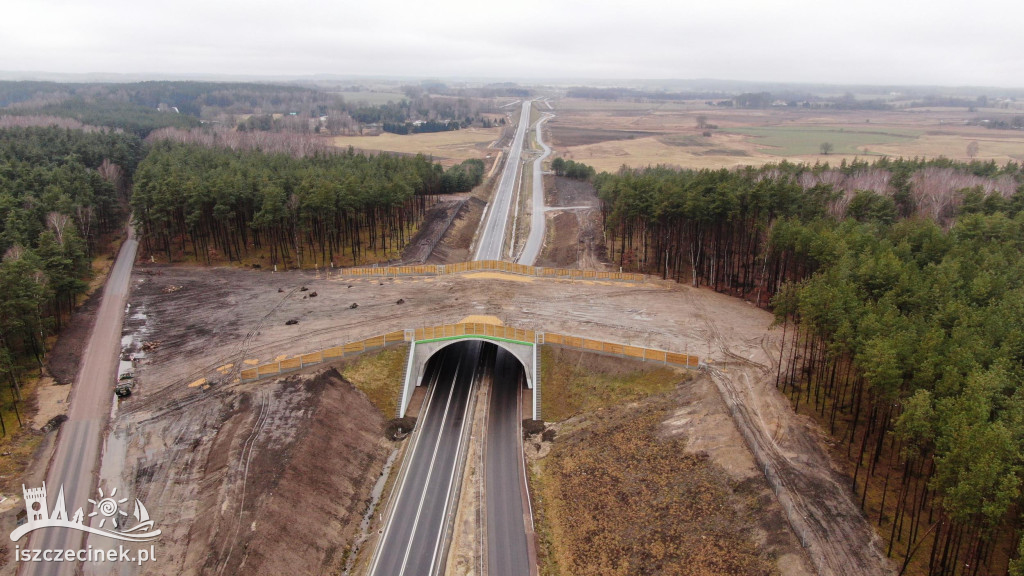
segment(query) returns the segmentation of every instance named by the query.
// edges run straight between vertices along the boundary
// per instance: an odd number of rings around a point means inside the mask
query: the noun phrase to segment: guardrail
[[[497,260],[483,260],[445,265],[424,265],[341,268],[337,273],[341,276],[374,277],[390,277],[420,275],[431,275],[435,276],[456,274],[477,271],[502,272],[544,278],[644,282],[646,275],[634,273],[538,267]]]

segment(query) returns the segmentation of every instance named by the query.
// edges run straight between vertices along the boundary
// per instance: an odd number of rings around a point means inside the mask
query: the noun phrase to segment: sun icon
[[[107,518],[111,518],[114,527],[118,528],[118,514],[127,517],[127,513],[119,509],[119,505],[128,501],[127,497],[115,500],[117,488],[113,489],[109,496],[105,496],[102,487],[99,490],[99,500],[90,499],[87,501],[94,505],[94,510],[88,516],[91,518],[98,515],[102,515],[99,526],[102,529]]]

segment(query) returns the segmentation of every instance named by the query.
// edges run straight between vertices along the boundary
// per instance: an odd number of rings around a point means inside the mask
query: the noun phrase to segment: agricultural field
[[[615,171],[624,165],[634,167],[662,164],[691,168],[718,168],[770,164],[784,159],[795,162],[838,162],[859,157],[904,156],[946,157],[968,161],[968,143],[978,142],[977,160],[1024,161],[1024,135],[1017,131],[988,129],[965,124],[973,118],[1006,115],[1007,111],[983,109],[973,113],[964,108],[928,108],[887,111],[862,110],[848,111],[782,108],[763,110],[740,110],[710,106],[700,102],[662,102],[600,101],[570,98],[554,101],[556,116],[548,124],[556,154],[594,166],[599,171]],[[713,126],[708,137],[696,126],[701,115]],[[821,143],[833,144],[831,154],[821,154]]]
[[[350,147],[369,152],[390,152],[404,154],[424,154],[446,166],[454,165],[469,159],[485,159],[498,153],[493,144],[501,138],[502,128],[467,128],[462,130],[404,135],[385,133],[375,136],[340,136],[333,139],[334,146],[345,148]]]
[[[823,126],[789,127],[771,126],[767,127],[748,127],[729,130],[729,132],[751,137],[750,141],[767,154],[785,157],[813,155],[820,153],[822,144],[827,142],[833,146],[830,154],[849,155],[883,155],[870,148],[877,145],[886,145],[893,149],[897,149],[919,138],[920,132],[908,130],[892,129],[875,130],[870,127],[863,129],[847,129],[843,127]]]

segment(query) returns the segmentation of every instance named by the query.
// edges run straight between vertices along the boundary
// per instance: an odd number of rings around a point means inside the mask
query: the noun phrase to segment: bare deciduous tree
[[[47,218],[47,223],[52,230],[53,230],[59,245],[64,246],[64,232],[70,220],[69,216],[59,212],[53,211],[48,213]]]

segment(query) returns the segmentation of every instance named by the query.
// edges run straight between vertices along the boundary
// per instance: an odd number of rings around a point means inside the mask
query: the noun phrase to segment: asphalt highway
[[[521,366],[516,358],[503,349],[498,348],[493,371],[488,421],[485,474],[488,576],[525,576],[530,574],[524,511],[523,490],[525,486],[524,468],[520,428]]]
[[[80,506],[87,517],[93,511],[88,499],[99,500],[95,485],[103,433],[111,411],[114,385],[120,352],[122,322],[132,269],[138,244],[131,233],[123,245],[105,286],[101,303],[84,353],[81,367],[71,392],[68,419],[61,425],[57,446],[46,477],[47,502],[52,512],[62,484],[69,521]],[[85,533],[67,528],[45,528],[29,534],[29,544],[21,543],[22,548],[76,550],[83,548]],[[20,574],[44,576],[74,574],[78,565],[73,562],[25,562],[20,565]],[[121,487],[104,487],[107,496],[113,488],[119,488],[118,496],[128,496]],[[116,548],[116,542],[109,540],[109,544]]]
[[[430,576],[443,573],[448,516],[454,514],[452,503],[457,476],[462,473],[460,456],[466,436],[464,428],[470,418],[467,413],[481,356],[482,341],[460,343],[442,349],[428,367],[425,380],[430,388],[417,432],[406,456],[407,464],[397,489],[397,496],[371,563],[370,576]],[[524,514],[525,481],[520,440],[519,387],[520,365],[514,357],[498,348],[495,366],[487,436],[486,485],[488,572],[491,576],[526,576],[530,574]],[[506,228],[520,166],[525,135],[529,127],[531,102],[524,100],[518,126],[477,243],[475,260],[500,260],[503,256]]]
[[[441,350],[430,364],[425,379],[430,387],[426,408],[416,425],[420,428],[408,455],[409,460],[402,483],[399,487],[394,509],[377,549],[370,571],[371,576],[430,576],[443,573],[442,561],[445,554],[445,524],[450,513],[456,477],[461,471],[459,456],[465,438],[464,429],[471,419],[467,413],[483,342],[459,342]]]
[[[502,260],[505,235],[510,209],[514,195],[513,190],[519,172],[524,139],[530,122],[531,101],[524,101],[520,118],[515,135],[492,202],[488,206],[485,224],[478,240],[474,260]]]

